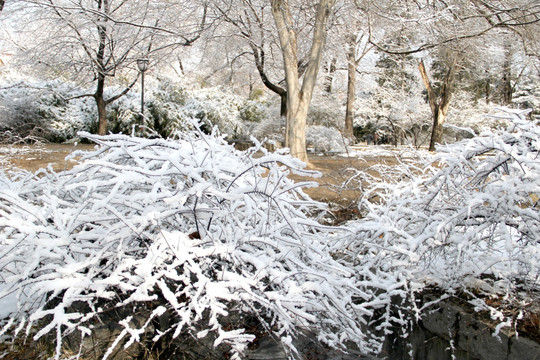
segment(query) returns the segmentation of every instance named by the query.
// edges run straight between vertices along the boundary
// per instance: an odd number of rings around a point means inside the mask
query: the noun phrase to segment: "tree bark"
[[[504,73],[502,81],[503,85],[503,101],[505,105],[509,105],[512,103],[513,95],[513,91],[511,81],[511,76],[509,72],[509,70],[505,69],[505,73]]]
[[[99,43],[96,55],[97,79],[97,87],[94,96],[98,109],[98,135],[105,135],[107,132],[108,122],[106,114],[106,103],[104,99],[105,78],[106,74],[105,63],[105,51],[107,39],[107,29],[105,25],[107,21],[107,17],[103,16],[98,23],[97,28],[99,39]],[[108,0],[100,0],[98,3],[98,10],[102,11],[107,15],[109,11]]]
[[[345,136],[353,138],[354,136],[353,124],[354,116],[354,105],[356,94],[356,70],[358,64],[356,58],[356,54],[354,41],[352,38],[349,42],[349,49],[347,53],[348,67],[347,95],[345,121],[344,132]]]
[[[285,76],[287,88],[287,121],[285,141],[285,145],[290,148],[291,155],[296,157],[303,161],[308,162],[305,137],[307,116],[319,69],[327,31],[326,27],[330,12],[336,0],[320,0],[317,7],[313,37],[309,57],[302,84],[300,84],[298,62],[297,34],[294,28],[288,0],[271,0],[272,13],[277,27],[284,64]]]
[[[353,140],[354,136],[354,104],[356,97],[356,82],[357,70],[361,60],[371,50],[373,46],[368,43],[365,44],[362,51],[358,54],[357,51],[357,47],[361,42],[364,36],[363,34],[359,39],[356,34],[350,33],[347,37],[347,41],[348,49],[346,54],[348,63],[347,99],[346,104],[346,109],[344,130],[345,136],[349,137]]]
[[[5,3],[5,0],[0,0],[0,12],[2,11]]]
[[[96,102],[98,111],[98,135],[107,135],[108,120],[106,114],[106,103],[104,97],[104,92],[105,76],[101,74],[98,78],[96,91],[94,95],[94,98]]]
[[[429,151],[435,151],[435,145],[442,142],[443,131],[443,127],[448,111],[453,90],[453,86],[456,68],[457,66],[457,57],[456,57],[450,67],[442,83],[441,89],[438,94],[434,90],[429,79],[423,60],[420,61],[419,68],[423,82],[427,91],[428,99],[432,114],[433,122],[432,133],[429,147]]]
[[[108,122],[106,115],[106,106],[103,97],[99,97],[95,96],[97,97],[95,98],[98,110],[98,134],[101,135],[105,135],[107,134]]]
[[[326,64],[325,69],[325,80],[324,91],[329,94],[332,92],[333,82],[336,69],[337,58],[333,57],[330,63]]]

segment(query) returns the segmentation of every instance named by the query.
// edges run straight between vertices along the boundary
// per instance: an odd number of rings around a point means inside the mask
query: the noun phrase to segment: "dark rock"
[[[316,334],[304,333],[292,342],[297,349],[302,359],[309,360],[376,360],[376,358],[367,356],[356,351],[352,350],[345,352],[334,349],[330,349],[324,346],[318,341]],[[281,342],[277,338],[270,336],[265,336],[258,341],[258,346],[247,354],[247,360],[285,360],[289,359],[285,350]]]
[[[495,336],[495,328],[479,314],[465,306],[450,300],[446,300],[439,303],[423,315],[421,320],[410,332],[406,339],[401,338],[395,333],[387,337],[381,356],[391,360],[413,359],[418,360],[442,360],[449,359],[486,360],[525,360],[540,359],[540,344],[523,337],[516,337],[515,332],[503,329]],[[426,297],[425,303],[434,299]]]

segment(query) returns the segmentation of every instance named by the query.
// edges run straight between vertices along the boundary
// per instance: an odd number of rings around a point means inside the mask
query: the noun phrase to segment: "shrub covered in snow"
[[[14,141],[27,139],[31,141],[39,140],[56,141],[64,141],[74,137],[77,131],[90,130],[91,122],[98,117],[95,102],[92,98],[80,98],[67,101],[81,90],[59,81],[39,82],[29,82],[25,83],[19,82],[11,84],[4,84],[0,90],[0,132],[12,135],[12,139],[6,137],[6,141]]]
[[[253,129],[266,115],[266,107],[261,103],[243,98],[223,88],[208,88],[192,90],[187,90],[179,84],[168,81],[162,80],[155,89],[150,89],[145,97],[145,112],[144,125],[149,129],[165,138],[169,137],[178,131],[188,129],[190,119],[196,118],[200,121],[202,128],[209,133],[215,125],[229,138],[249,138]],[[114,133],[131,134],[134,125],[140,123],[140,95],[136,92],[131,92],[111,105],[109,111],[110,131]]]
[[[58,81],[40,82],[28,80],[28,81],[4,85],[0,91],[0,132],[10,134],[15,138],[41,139],[46,141],[61,142],[76,138],[78,131],[97,132],[97,108],[93,97],[77,97],[82,94],[92,94],[92,89],[84,89]],[[191,118],[197,118],[209,132],[216,125],[221,132],[232,138],[248,138],[261,121],[267,117],[268,109],[264,103],[246,99],[234,94],[229,90],[214,88],[195,90],[187,90],[179,84],[162,79],[154,88],[148,88],[145,98],[145,110],[144,126],[165,138],[178,131],[186,129]],[[110,132],[115,133],[132,134],[135,125],[140,124],[140,93],[133,90],[107,106],[107,114]],[[123,90],[117,87],[108,87],[105,92],[106,100]]]
[[[309,126],[306,131],[306,140],[308,147],[313,147],[314,151],[318,153],[341,152],[339,153],[345,152],[345,145],[347,144],[346,140],[339,131],[335,128],[331,128],[323,126]]]
[[[372,284],[359,279],[346,260],[336,258],[339,230],[322,227],[314,219],[323,206],[310,200],[301,190],[302,185],[286,178],[288,171],[301,171],[303,164],[291,157],[267,153],[259,146],[247,152],[237,152],[219,137],[191,131],[181,134],[178,141],[142,139],[123,135],[97,136],[80,134],[100,145],[96,152],[75,154],[83,157],[82,163],[69,171],[54,173],[43,170],[36,174],[22,173],[0,178],[0,300],[17,306],[3,308],[0,334],[9,333],[16,335],[32,334],[37,339],[51,333],[55,336],[57,359],[63,351],[62,340],[70,336],[87,337],[94,331],[102,315],[114,310],[119,314],[116,326],[121,328],[105,357],[117,346],[128,347],[135,343],[151,343],[184,336],[200,339],[210,337],[215,346],[224,346],[233,358],[240,358],[256,334],[241,323],[230,323],[228,316],[242,313],[256,319],[264,331],[282,338],[292,357],[296,357],[291,339],[302,329],[312,329],[324,343],[338,347],[349,341],[357,343],[360,349],[376,351],[378,343],[369,337],[364,325],[374,309],[385,304],[386,293],[381,300],[369,288]],[[257,150],[263,156],[252,157]]]
[[[315,97],[310,106],[307,121],[308,126],[324,126],[330,128],[334,128],[338,129],[343,127],[345,119],[344,99],[339,99],[335,94],[320,93],[315,95]]]
[[[377,183],[365,199],[376,196],[380,201],[363,203],[366,218],[353,224],[355,235],[346,246],[357,254],[358,272],[370,273],[365,269],[378,269],[379,273],[394,277],[395,291],[406,298],[428,286],[434,285],[449,294],[465,292],[474,298],[476,294],[498,295],[509,303],[528,296],[534,298],[540,289],[540,205],[538,198],[540,191],[540,127],[526,119],[526,111],[508,111],[504,118],[511,123],[507,130],[497,132],[487,131],[480,136],[456,144],[438,148],[438,154],[432,159],[432,166],[422,170],[404,168],[398,183]],[[514,320],[510,313],[507,319],[500,311],[492,308],[491,316],[509,326]],[[472,303],[486,310],[487,305],[476,299]]]
[[[189,98],[186,104],[186,111],[192,116],[198,119],[208,127],[218,126],[221,132],[231,138],[248,138],[252,132],[253,128],[266,116],[266,108],[263,104],[256,101],[246,99],[234,94],[229,90],[221,88],[206,88],[198,90],[192,90],[188,92]]]

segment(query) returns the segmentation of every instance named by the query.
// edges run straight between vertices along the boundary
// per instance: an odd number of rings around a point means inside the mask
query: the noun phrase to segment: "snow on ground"
[[[0,319],[4,319],[17,312],[17,299],[14,293],[13,294],[9,294],[2,298],[0,298]],[[0,293],[4,293],[6,289],[6,285],[0,283]]]

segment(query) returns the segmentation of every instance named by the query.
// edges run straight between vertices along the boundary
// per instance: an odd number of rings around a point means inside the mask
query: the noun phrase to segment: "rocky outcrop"
[[[449,300],[441,302],[423,315],[421,320],[406,339],[393,335],[387,338],[381,357],[391,360],[395,359],[434,360],[456,359],[479,360],[531,360],[540,359],[540,344],[530,339],[526,338],[526,334],[519,335],[506,329],[502,329],[495,336],[495,329],[493,325],[477,313],[465,306]],[[426,301],[432,300],[427,297]]]
[[[324,347],[313,333],[304,333],[296,339],[294,344],[303,359],[308,360],[373,360],[377,359],[400,360],[412,359],[417,360],[449,360],[453,359],[482,360],[540,360],[540,344],[525,337],[526,334],[517,335],[514,331],[503,329],[496,335],[493,324],[466,306],[447,299],[429,308],[406,337],[400,337],[400,328],[395,328],[392,335],[387,336],[382,353],[375,358],[350,349],[347,353]],[[158,344],[150,341],[157,331],[164,331],[169,327],[170,319],[165,314],[153,322],[147,329],[147,333],[141,335],[142,343],[136,343],[125,349],[124,345],[126,340],[118,342],[108,359],[122,360],[141,359],[170,359],[211,360],[226,359],[227,346],[212,347],[215,338],[210,335],[199,340],[188,334],[184,334],[175,339],[164,337]],[[118,323],[118,318],[125,318],[128,310],[131,314],[140,314],[132,317],[130,327],[139,329],[147,317],[145,309],[117,309],[103,313],[93,327],[93,334],[82,339],[72,334],[65,339],[64,348],[73,353],[80,353],[83,359],[100,359],[123,329]],[[245,356],[246,360],[284,360],[288,359],[286,350],[278,338],[260,331],[256,339]],[[231,315],[231,324],[243,324],[247,327],[257,326],[252,319],[246,318],[239,314]],[[424,301],[428,302],[435,299],[425,296]]]

